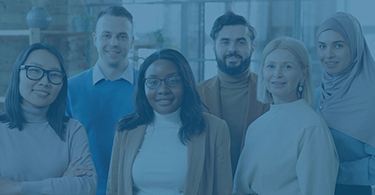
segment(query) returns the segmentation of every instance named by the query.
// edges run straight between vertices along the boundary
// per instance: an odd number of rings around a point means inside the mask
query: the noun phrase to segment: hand
[[[0,195],[17,195],[21,193],[21,189],[22,187],[21,182],[16,182],[1,176],[0,177]]]
[[[63,177],[68,176],[87,176],[91,176],[93,175],[89,172],[87,172],[92,170],[93,169],[85,165],[76,165],[76,164],[82,157],[80,156],[78,157],[69,163],[69,165],[67,169],[64,173]]]

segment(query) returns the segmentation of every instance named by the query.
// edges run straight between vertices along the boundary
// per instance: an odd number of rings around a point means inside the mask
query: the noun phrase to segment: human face
[[[132,31],[132,25],[130,21],[125,17],[120,17],[105,15],[98,20],[95,33],[93,33],[94,44],[97,49],[99,57],[99,63],[101,66],[101,68],[110,67],[115,68],[122,67],[126,66],[128,62],[127,57],[129,51],[132,47],[134,39]]]
[[[56,85],[49,82],[47,74],[45,74],[41,79],[34,81],[27,78],[25,69],[21,69],[19,74],[20,78],[19,91],[22,98],[22,104],[29,107],[38,108],[48,106],[54,102],[60,91],[62,87],[63,83]],[[46,70],[56,70],[61,71],[61,66],[57,58],[52,54],[46,50],[41,49],[31,52],[23,64],[29,64],[37,66]]]
[[[267,90],[271,93],[275,104],[279,104],[291,102],[298,100],[297,91],[298,83],[303,81],[305,77],[305,73],[306,69],[302,70],[299,62],[297,58],[289,51],[285,49],[274,49],[265,59],[263,70],[263,75]]]
[[[250,38],[250,33],[247,27],[243,25],[230,25],[228,26],[224,26],[218,33],[217,38],[214,42],[214,50],[219,69],[223,72],[229,75],[237,75],[242,73],[249,68],[252,53],[254,50],[254,46]]]
[[[346,42],[344,38],[338,33],[332,30],[328,30],[323,32],[319,35],[318,42],[318,56],[321,63],[324,69],[330,74],[334,75],[340,73],[348,67],[351,61],[351,52],[349,46]]]
[[[165,81],[163,81],[158,88],[152,89],[148,88],[145,84],[145,93],[148,101],[151,106],[154,110],[160,114],[167,114],[172,113],[179,109],[182,103],[184,94],[184,90],[183,83],[179,85],[174,87],[170,87],[166,85]],[[152,78],[165,79],[170,77],[179,75],[179,71],[177,66],[172,62],[168,60],[160,59],[152,63],[147,69],[145,73],[145,78]]]

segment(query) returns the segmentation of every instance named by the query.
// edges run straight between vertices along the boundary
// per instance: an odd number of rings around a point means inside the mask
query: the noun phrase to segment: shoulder
[[[90,77],[91,74],[92,76],[92,72],[93,68],[91,68],[89,69],[84,71],[68,79],[68,83],[71,84],[69,83],[74,83],[78,82],[79,83],[83,80],[89,79]]]
[[[203,88],[212,86],[216,84],[219,84],[219,80],[217,75],[211,78],[201,82],[196,85],[197,88],[202,88],[203,90]]]
[[[205,112],[203,112],[203,117],[205,118],[206,124],[206,130],[210,131],[210,133],[215,132],[229,131],[228,125],[227,124],[224,120],[213,115]]]
[[[84,131],[85,129],[83,125],[77,120],[72,118],[69,118],[68,121],[65,122],[67,135],[72,135],[78,131],[82,130]]]

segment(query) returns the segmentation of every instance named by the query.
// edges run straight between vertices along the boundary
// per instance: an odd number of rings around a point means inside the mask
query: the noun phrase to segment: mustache
[[[237,57],[241,59],[242,59],[244,58],[240,55],[236,53],[230,53],[226,55],[225,54],[224,59],[232,57]]]

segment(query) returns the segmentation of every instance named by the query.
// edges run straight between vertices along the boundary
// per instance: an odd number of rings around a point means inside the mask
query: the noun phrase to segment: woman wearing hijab
[[[189,64],[183,55],[174,49],[164,49],[154,53],[147,58],[140,67],[135,94],[135,112],[125,117],[119,121],[114,141],[107,188],[107,195],[117,194],[122,195],[151,195],[155,194],[184,195],[230,195],[232,191],[232,175],[230,159],[230,138],[228,126],[224,121],[212,115],[202,112],[202,104],[195,87],[195,80]]]
[[[325,120],[329,126],[335,142],[340,161],[336,190],[336,195],[344,195],[348,194],[363,195],[371,194],[371,185],[375,184],[375,117],[375,63],[372,57],[363,34],[359,23],[355,17],[348,13],[341,12],[337,12],[325,20],[320,26],[317,32],[318,57],[324,69],[321,87],[316,90],[317,104],[317,111]]]
[[[248,128],[246,135],[245,144],[240,157],[234,180],[234,195],[258,194],[265,195],[333,195],[338,167],[338,159],[333,140],[326,123],[311,107],[314,103],[314,98],[311,75],[310,61],[306,47],[300,41],[287,37],[281,37],[270,42],[263,51],[262,56],[261,72],[258,79],[257,99],[264,104],[271,103],[270,110],[252,123]]]
[[[62,57],[56,49],[49,45],[37,43],[25,48],[18,57],[14,65],[10,84],[5,99],[5,114],[0,116],[0,194],[96,194],[97,176],[91,156],[86,132],[83,126],[77,121],[64,116],[67,93],[67,80]]]

